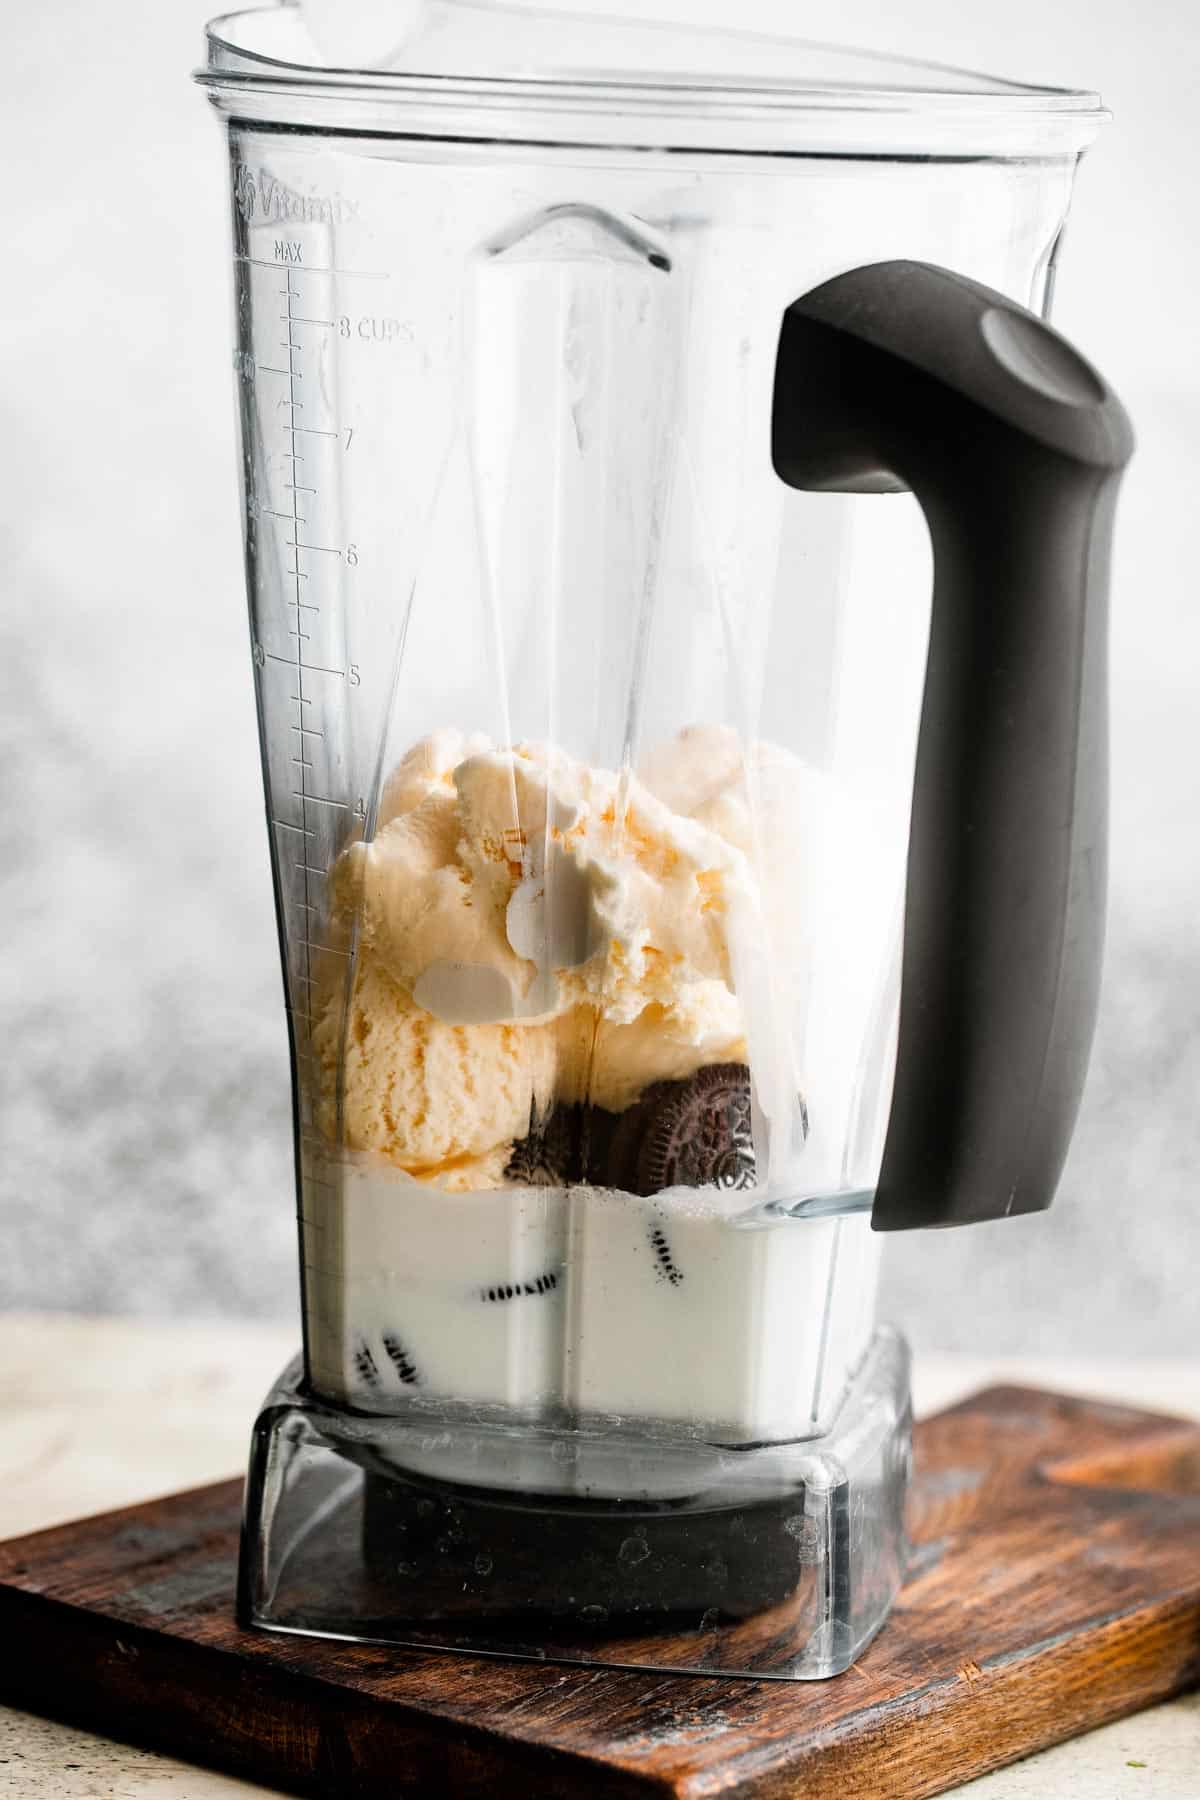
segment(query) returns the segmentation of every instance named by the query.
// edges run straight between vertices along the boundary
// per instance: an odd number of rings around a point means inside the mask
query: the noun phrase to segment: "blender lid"
[[[520,142],[784,154],[1061,155],[1081,152],[1107,115],[1095,93],[1027,85],[962,70],[742,28],[732,30],[473,0],[370,0],[352,9],[342,0],[308,0],[218,17],[208,28],[209,66],[197,76],[225,109],[253,117],[320,126],[332,102],[354,107],[352,128]]]

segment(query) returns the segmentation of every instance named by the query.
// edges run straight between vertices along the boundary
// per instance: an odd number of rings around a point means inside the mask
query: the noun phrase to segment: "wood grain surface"
[[[239,1630],[232,1617],[240,1484],[224,1483],[0,1544],[0,1619],[10,1651],[0,1678],[4,1698],[301,1793],[341,1796],[753,1796],[755,1800],[916,1800],[1200,1681],[1200,1425],[1021,1388],[994,1388],[918,1426],[909,1579],[885,1631],[845,1676],[817,1683],[633,1674],[283,1637]]]

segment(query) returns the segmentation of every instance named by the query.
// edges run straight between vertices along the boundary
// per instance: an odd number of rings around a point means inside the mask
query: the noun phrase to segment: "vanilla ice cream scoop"
[[[482,733],[465,733],[455,729],[441,729],[417,741],[390,773],[383,785],[377,810],[376,831],[380,832],[394,819],[411,812],[430,796],[454,799],[454,770],[467,759],[491,749],[490,740]]]
[[[352,846],[335,871],[335,890],[359,920],[360,941],[419,1007],[447,1024],[468,1025],[548,1019],[584,1003],[614,1023],[632,1024],[650,1004],[670,1010],[695,983],[730,982],[726,913],[731,894],[747,886],[747,858],[738,846],[660,801],[634,777],[593,769],[538,746],[470,753],[449,772],[437,762],[467,746],[447,732],[414,747],[384,790],[386,820],[371,843]]]
[[[357,954],[352,994],[332,989],[317,996],[314,1035],[326,1096],[322,1125],[333,1136],[341,1065],[340,1130],[347,1147],[377,1152],[413,1175],[448,1187],[502,1183],[510,1151],[558,1104],[624,1112],[654,1083],[687,1081],[707,1065],[748,1063],[745,984],[759,981],[752,956],[738,939],[777,924],[795,842],[772,842],[772,863],[785,878],[764,891],[754,795],[792,787],[790,768],[724,730],[696,728],[663,747],[638,774],[589,766],[543,744],[498,750],[483,739],[448,729],[411,747],[383,785],[374,840],[349,846],[331,872],[331,894]],[[758,1043],[779,1065],[777,1112],[797,1106],[790,1050],[765,1041],[758,1026]]]
[[[553,1027],[492,1024],[469,1028],[447,1025],[416,1006],[369,951],[360,957],[344,1030],[340,992],[324,992],[311,1040],[321,1068],[323,1103],[321,1123],[327,1136],[334,1137],[338,1056],[343,1053],[342,1098],[343,1132],[350,1148],[378,1152],[410,1173],[456,1187],[472,1162],[472,1187],[500,1185],[507,1146],[527,1133],[531,1118],[550,1107],[555,1087],[556,1039]]]

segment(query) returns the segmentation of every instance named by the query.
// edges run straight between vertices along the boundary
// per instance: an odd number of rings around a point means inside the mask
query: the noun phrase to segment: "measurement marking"
[[[289,375],[291,371],[278,366],[268,365],[261,363],[254,364],[258,372],[264,372],[277,373],[283,375]]]
[[[296,658],[288,656],[286,657],[276,653],[266,652],[268,659],[283,663],[292,668],[296,667]],[[289,696],[294,699],[300,698],[297,696]],[[308,702],[300,701],[303,704]]]
[[[285,540],[285,546],[309,551],[333,554],[340,557],[343,553],[340,548],[332,546],[326,546],[304,542],[298,542],[294,540]]]
[[[260,508],[260,511],[263,515],[292,522],[297,519],[297,515],[290,511],[281,511],[273,509]],[[298,523],[307,523],[306,517],[299,517]]]
[[[325,734],[322,730],[315,728],[307,728],[300,725],[291,725],[289,729],[302,735],[312,735],[323,739]]]
[[[277,410],[281,408],[298,409],[303,410],[303,404],[292,400],[282,399],[277,402]]]
[[[318,490],[314,487],[288,483],[284,485],[286,489],[296,492],[304,492],[314,494]],[[301,457],[294,460],[303,460]]]
[[[316,837],[316,832],[288,822],[272,819],[271,823],[280,829],[294,832],[307,838]]]
[[[293,567],[284,571],[289,575],[297,578],[300,580],[306,580],[309,578],[307,574],[298,570],[298,568]],[[299,602],[292,602],[295,604],[299,604]]]
[[[310,634],[305,633],[296,628],[289,628],[289,634],[305,641],[310,641]],[[296,604],[294,601],[292,604]]]
[[[295,446],[296,431],[295,410],[304,410],[296,398],[296,385],[303,377],[293,366],[296,352],[291,315],[294,290],[290,268],[286,277],[287,311],[287,349],[289,369],[289,396],[293,417],[284,427],[288,432],[293,482],[284,486],[292,491],[293,548],[299,535],[298,491],[316,492],[313,487],[301,490],[295,480],[298,463],[304,459],[298,456]],[[296,640],[297,688],[303,702],[303,642],[309,641],[309,634],[302,632],[298,624],[290,633]],[[302,941],[305,973],[297,979],[311,988],[314,984],[311,972],[312,943],[305,936]],[[299,571],[299,549],[294,553],[294,565],[289,572],[295,583],[294,604],[298,614],[301,607],[300,582],[308,578]],[[313,766],[299,757],[301,787],[299,793],[302,817],[307,828],[306,768]],[[309,875],[306,868],[302,875],[303,898],[298,905],[312,914],[316,911],[309,901]],[[316,834],[306,831],[306,839]]]
[[[290,604],[297,607],[301,610],[308,610],[318,614],[321,609],[316,603],[305,603],[292,600]]]
[[[304,265],[299,272],[308,274],[317,273],[334,274],[345,277],[384,280],[390,279],[386,272],[347,269],[335,266]],[[278,271],[280,264],[272,259],[257,258],[243,253],[237,253],[234,260],[248,265],[263,267]]]
[[[305,937],[297,941],[310,951],[334,955],[345,960],[349,960],[349,953],[336,948],[311,941]]]
[[[300,795],[296,789],[292,793],[311,802],[328,806],[342,810],[352,810],[349,804],[307,793]]]
[[[310,1012],[293,1006],[288,1006],[287,1011],[294,1017],[303,1019],[310,1024],[312,1023],[312,1016]]]
[[[293,314],[292,317],[294,323],[306,323],[321,327],[334,328],[335,321]]]
[[[321,672],[345,679],[346,670],[338,668],[307,664],[299,665],[307,672]],[[282,658],[278,660],[289,660]]]
[[[291,760],[293,764],[308,768],[311,768],[315,765],[310,761],[297,757],[292,757]]]
[[[318,914],[320,909],[312,905],[308,901],[293,900],[288,903],[314,914]]]
[[[304,863],[292,865],[295,869],[319,876],[324,880],[328,872],[326,871]]]
[[[305,433],[309,435],[317,435],[335,438],[340,434],[336,431],[320,428],[315,428],[300,426],[295,426],[296,431]]]

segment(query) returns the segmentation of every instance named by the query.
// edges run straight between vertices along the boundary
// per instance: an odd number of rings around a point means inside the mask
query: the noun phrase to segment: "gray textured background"
[[[9,136],[0,205],[7,256],[0,325],[5,603],[0,620],[0,803],[2,810],[0,1305],[205,1314],[286,1313],[296,1305],[286,1055],[258,780],[235,505],[224,171],[217,128],[185,77],[199,57],[203,7],[178,0],[111,0],[101,9],[46,0],[7,47],[2,128]],[[1142,440],[1119,517],[1114,630],[1114,857],[1109,961],[1097,1053],[1070,1167],[1055,1212],[1038,1220],[908,1239],[890,1249],[889,1307],[925,1346],[1189,1354],[1197,1345],[1200,945],[1200,613],[1195,575],[1200,382],[1197,342],[1200,15],[1191,0],[1011,0],[1002,8],[964,7],[956,0],[840,0],[835,13],[779,3],[775,17],[797,31],[1039,79],[1099,87],[1118,116],[1082,171],[1058,292],[1056,319],[1105,369],[1132,410]],[[678,1],[676,13],[719,18],[726,7]]]

